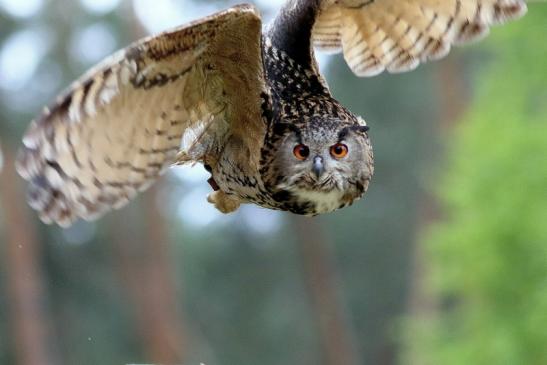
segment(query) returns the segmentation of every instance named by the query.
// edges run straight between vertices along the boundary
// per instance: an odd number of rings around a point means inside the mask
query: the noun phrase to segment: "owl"
[[[122,207],[173,165],[202,163],[212,176],[208,181],[213,189],[207,200],[224,213],[235,211],[243,203],[311,216],[332,211],[352,204],[366,192],[373,174],[373,156],[367,124],[333,98],[316,62],[314,51],[342,52],[346,62],[357,76],[373,76],[383,72],[402,72],[414,69],[422,62],[440,59],[455,45],[477,40],[486,35],[490,26],[518,18],[526,12],[526,3],[518,0],[288,0],[271,24],[263,27],[259,13],[252,5],[241,5],[166,32],[140,40],[107,58],[76,81],[32,122],[23,140],[16,164],[19,174],[29,182],[28,201],[44,222],[68,226],[77,219],[93,220],[111,209]]]

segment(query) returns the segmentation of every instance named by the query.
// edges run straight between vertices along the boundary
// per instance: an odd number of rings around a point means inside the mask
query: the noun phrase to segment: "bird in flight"
[[[332,211],[351,204],[365,193],[373,174],[373,156],[367,124],[333,98],[316,62],[314,51],[342,52],[346,62],[357,76],[373,76],[383,72],[402,72],[414,69],[422,62],[443,58],[452,46],[480,39],[488,33],[490,26],[518,18],[526,12],[526,3],[520,0],[288,0],[270,25],[263,27],[259,13],[252,5],[241,5],[134,43],[105,59],[76,81],[32,122],[24,137],[16,164],[19,174],[29,182],[28,201],[44,222],[68,226],[78,218],[93,220],[113,208],[120,208],[149,186],[172,165],[202,163],[212,176],[208,181],[214,191],[207,198],[220,212],[234,212],[243,202],[304,215],[315,215]]]

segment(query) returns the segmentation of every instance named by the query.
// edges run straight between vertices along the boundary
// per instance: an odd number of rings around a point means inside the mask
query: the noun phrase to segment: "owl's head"
[[[276,200],[284,205],[284,208],[298,214],[313,215],[332,211],[348,205],[363,195],[367,188],[373,173],[373,155],[367,132],[368,128],[362,119],[357,118],[351,123],[346,120],[315,118],[302,123],[297,121],[293,123],[277,122],[272,129],[272,132],[263,152],[263,165],[261,169],[264,181]]]

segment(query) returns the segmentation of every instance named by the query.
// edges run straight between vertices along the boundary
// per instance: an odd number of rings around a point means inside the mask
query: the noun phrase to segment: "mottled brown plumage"
[[[313,47],[330,52],[342,52],[348,64],[358,76],[370,76],[386,70],[396,72],[411,70],[421,62],[446,56],[451,45],[475,40],[485,35],[491,25],[521,16],[527,10],[523,0],[289,0],[271,25],[262,30],[260,15],[251,5],[238,6],[182,27],[139,41],[105,60],[77,81],[33,122],[25,136],[17,163],[18,172],[29,182],[29,202],[45,222],[68,226],[77,218],[94,219],[112,208],[119,208],[152,183],[172,164],[202,162],[212,174],[211,185],[216,189],[207,199],[223,212],[233,212],[242,203],[254,203],[264,207],[311,215],[328,212],[350,204],[365,193],[373,173],[373,156],[365,122],[334,100],[315,63]]]

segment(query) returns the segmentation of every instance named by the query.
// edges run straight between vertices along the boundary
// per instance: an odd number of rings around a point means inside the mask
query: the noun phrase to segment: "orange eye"
[[[302,160],[304,160],[309,156],[310,152],[308,147],[302,144],[298,144],[300,145],[295,146],[293,150],[293,153],[297,159]]]
[[[338,143],[330,147],[330,153],[334,158],[339,159],[343,158],[344,157],[348,154],[348,148],[345,144],[339,143]]]

